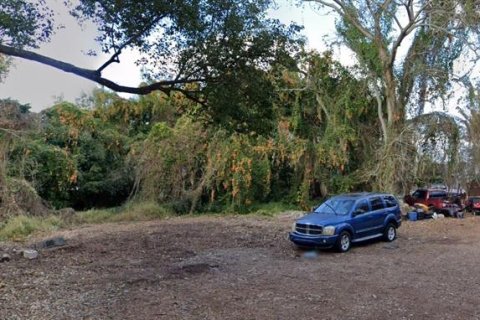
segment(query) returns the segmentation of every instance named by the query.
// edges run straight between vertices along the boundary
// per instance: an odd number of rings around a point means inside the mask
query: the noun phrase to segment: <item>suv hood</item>
[[[331,214],[315,213],[311,213],[295,221],[298,223],[310,224],[323,226],[330,225],[334,225],[343,222],[348,219],[349,215],[337,215]]]

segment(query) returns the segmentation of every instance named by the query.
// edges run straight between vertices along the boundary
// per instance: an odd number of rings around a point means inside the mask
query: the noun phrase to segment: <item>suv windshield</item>
[[[325,202],[317,208],[314,212],[317,213],[326,214],[330,214],[345,215],[349,213],[355,201],[351,200],[335,199],[330,199]]]

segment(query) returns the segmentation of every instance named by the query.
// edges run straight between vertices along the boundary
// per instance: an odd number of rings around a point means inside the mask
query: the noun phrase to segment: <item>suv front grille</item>
[[[295,228],[296,232],[303,234],[312,235],[318,235],[322,234],[323,227],[321,226],[306,224],[297,223]]]

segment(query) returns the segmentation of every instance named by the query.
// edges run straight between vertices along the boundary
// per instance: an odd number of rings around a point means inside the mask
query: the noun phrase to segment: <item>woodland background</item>
[[[102,51],[111,53],[113,57],[97,70],[83,70],[30,53],[54,32],[54,16],[44,1],[34,4],[28,1],[9,0],[0,4],[0,75],[7,76],[12,56],[32,60],[90,79],[104,86],[74,102],[61,101],[40,113],[32,113],[29,106],[10,99],[0,100],[0,215],[41,214],[43,210],[71,207],[77,210],[116,207],[133,202],[155,203],[167,211],[179,214],[198,212],[250,212],[264,204],[275,203],[307,209],[314,202],[333,194],[352,191],[387,191],[402,197],[414,187],[435,183],[465,187],[479,178],[479,141],[480,112],[476,66],[480,15],[478,5],[470,1],[318,1],[318,10],[328,10],[337,16],[337,40],[356,56],[354,66],[343,66],[331,51],[321,53],[307,50],[298,25],[285,26],[276,21],[265,19],[265,12],[273,3],[269,1],[157,1],[140,5],[126,1],[79,1],[77,6],[70,4],[73,16],[97,23]],[[142,59],[146,81],[137,88],[118,87],[100,76],[103,69],[116,62],[123,49],[129,47],[139,48],[147,58]],[[133,99],[122,99],[115,91],[138,93]],[[407,47],[401,55],[398,50],[402,44]],[[154,38],[160,28],[163,37]]]

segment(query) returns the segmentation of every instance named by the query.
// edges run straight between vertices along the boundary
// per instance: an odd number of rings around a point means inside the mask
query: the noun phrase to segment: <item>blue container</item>
[[[417,212],[413,211],[412,212],[408,212],[408,219],[411,221],[417,221]]]

